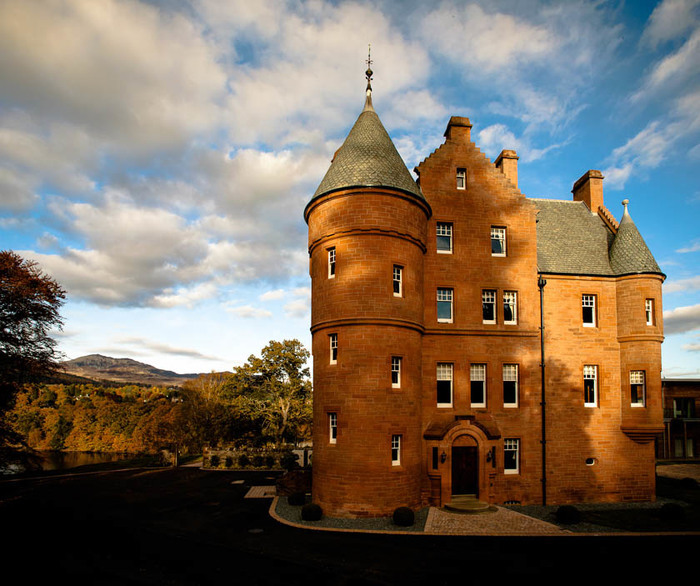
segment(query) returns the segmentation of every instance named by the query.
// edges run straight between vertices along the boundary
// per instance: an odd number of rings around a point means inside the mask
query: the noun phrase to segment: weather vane
[[[373,70],[372,72],[371,66],[372,62],[371,57],[371,44],[368,44],[368,57],[366,61],[367,66],[366,75],[368,84],[367,88],[371,90],[371,85]]]

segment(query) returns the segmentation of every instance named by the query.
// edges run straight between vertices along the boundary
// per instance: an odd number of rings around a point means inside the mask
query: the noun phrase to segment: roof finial
[[[367,83],[366,96],[366,100],[364,108],[364,111],[373,111],[372,99],[371,95],[372,93],[372,89],[371,84],[373,72],[371,68],[372,61],[371,58],[371,43],[368,47],[368,57],[366,61],[367,66],[366,75]]]

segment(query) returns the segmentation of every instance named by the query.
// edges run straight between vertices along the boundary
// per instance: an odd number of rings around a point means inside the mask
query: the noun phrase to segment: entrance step
[[[451,501],[445,504],[444,509],[455,512],[470,514],[477,514],[497,511],[496,507],[493,507],[487,503],[480,501],[473,495],[453,495]]]

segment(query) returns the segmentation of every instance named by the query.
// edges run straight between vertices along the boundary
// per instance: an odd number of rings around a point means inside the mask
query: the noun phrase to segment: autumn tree
[[[37,380],[56,369],[58,365],[58,355],[55,341],[51,336],[52,329],[62,327],[62,320],[59,311],[65,299],[65,292],[55,280],[42,273],[37,263],[24,259],[12,251],[0,251],[0,464],[7,462],[15,456],[19,438],[7,423],[7,419],[4,415],[11,406],[18,391],[25,383]]]
[[[262,350],[260,356],[251,355],[243,366],[235,368],[233,373],[229,378],[227,393],[235,397],[244,397],[253,404],[253,409],[261,419],[263,434],[279,444],[286,441],[295,443],[309,435],[311,420],[311,382],[309,376],[309,369],[306,364],[310,354],[298,339],[280,341],[272,341]]]

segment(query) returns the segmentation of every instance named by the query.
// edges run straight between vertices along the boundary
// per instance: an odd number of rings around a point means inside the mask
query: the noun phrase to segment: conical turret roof
[[[312,200],[327,193],[343,189],[359,187],[385,187],[399,190],[424,200],[421,189],[413,178],[372,106],[371,95],[371,86],[368,84],[365,106],[344,142],[335,154],[330,167],[317,189]]]
[[[625,209],[616,234],[610,248],[610,262],[612,270],[618,275],[645,273],[654,273],[663,274],[632,219],[627,208],[628,200],[623,200]]]

